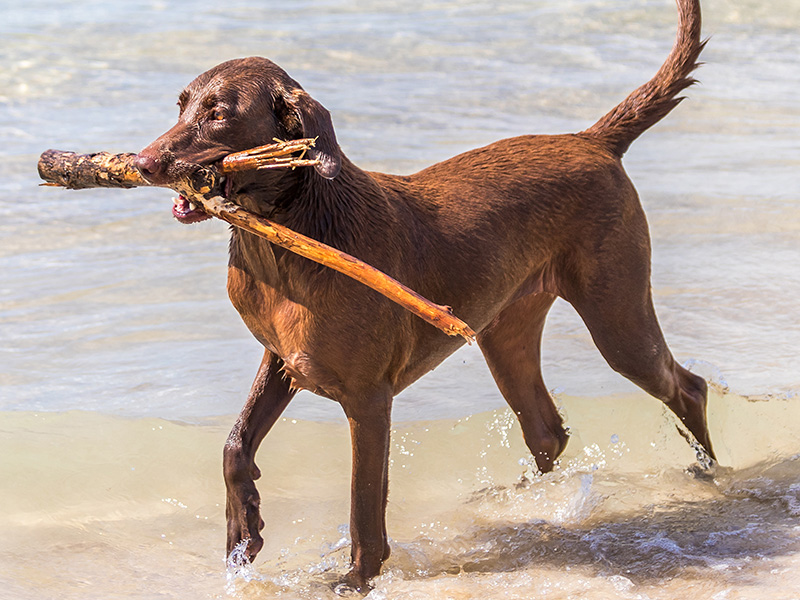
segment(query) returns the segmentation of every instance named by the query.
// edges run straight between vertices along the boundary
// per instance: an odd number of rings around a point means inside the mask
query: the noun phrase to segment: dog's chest
[[[228,271],[228,293],[230,300],[248,328],[261,343],[281,357],[285,350],[295,349],[299,341],[307,338],[306,328],[309,318],[308,311],[300,304],[291,300],[277,287],[266,282],[261,278],[253,276],[244,269],[231,265]]]
[[[230,266],[228,273],[228,293],[232,303],[248,328],[260,343],[283,360],[285,375],[291,378],[292,386],[298,389],[306,389],[326,397],[337,398],[342,387],[341,382],[324,360],[319,359],[326,354],[317,349],[316,321],[310,309],[291,299],[277,287],[257,278],[234,266]]]

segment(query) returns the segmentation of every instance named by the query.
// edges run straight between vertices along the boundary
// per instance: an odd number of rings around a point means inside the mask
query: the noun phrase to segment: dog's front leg
[[[375,393],[362,396],[356,400],[342,402],[350,426],[352,449],[351,510],[350,529],[352,542],[351,555],[351,570],[344,579],[344,583],[362,592],[368,591],[368,581],[379,574],[381,566],[390,553],[385,524],[385,516],[388,488],[388,463],[390,435],[392,395],[388,387]]]
[[[263,546],[263,539],[259,532],[265,526],[259,511],[260,498],[254,482],[260,477],[260,472],[253,459],[260,443],[286,407],[295,393],[281,371],[284,362],[270,351],[266,351],[246,403],[225,444],[223,460],[224,477],[227,490],[226,512],[227,520],[227,549],[228,555],[242,540],[249,540],[246,551],[247,556],[251,561]]]

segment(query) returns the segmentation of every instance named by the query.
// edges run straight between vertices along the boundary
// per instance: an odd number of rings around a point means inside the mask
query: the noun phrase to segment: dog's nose
[[[135,165],[143,177],[150,183],[157,183],[161,174],[164,170],[164,166],[162,162],[149,154],[139,153],[134,160]]]

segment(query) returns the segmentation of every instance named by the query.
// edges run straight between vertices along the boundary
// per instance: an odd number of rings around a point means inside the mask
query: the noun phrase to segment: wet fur
[[[635,139],[675,107],[701,52],[699,2],[679,0],[680,26],[676,46],[656,76],[586,131],[570,135],[514,137],[465,153],[406,177],[367,172],[351,164],[338,146],[329,113],[276,65],[259,57],[226,62],[197,77],[181,95],[179,123],[138,155],[141,172],[154,182],[166,182],[178,161],[212,164],[228,153],[283,139],[319,136],[314,156],[322,162],[317,169],[248,173],[229,182],[230,198],[246,208],[361,258],[436,302],[448,305],[478,333],[478,342],[502,394],[519,418],[525,439],[541,471],[549,471],[567,443],[567,434],[540,375],[539,344],[547,311],[558,296],[570,302],[581,315],[608,364],[671,408],[711,455],[712,451],[706,423],[706,383],[674,362],[655,317],[650,291],[650,245],[646,220],[633,186],[622,168],[621,157]],[[254,557],[262,545],[255,451],[298,389],[308,389],[339,402],[348,416],[353,444],[351,524],[352,568],[345,581],[362,589],[390,554],[385,524],[392,397],[438,365],[461,344],[354,281],[236,229],[231,236],[228,282],[229,297],[253,335],[266,347],[263,361],[245,406],[225,446],[224,471],[227,488],[228,551],[249,538],[248,555]]]

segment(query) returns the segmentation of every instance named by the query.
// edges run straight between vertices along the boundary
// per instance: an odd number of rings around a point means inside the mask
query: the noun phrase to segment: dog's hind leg
[[[227,492],[226,512],[227,522],[227,549],[228,555],[241,541],[248,540],[246,555],[252,560],[264,544],[259,531],[265,526],[260,514],[260,498],[254,482],[260,477],[260,472],[255,463],[255,454],[262,440],[280,416],[295,393],[282,370],[283,362],[270,351],[266,351],[246,403],[226,442],[223,455],[223,469]]]
[[[554,462],[564,449],[568,439],[562,420],[543,381],[540,365],[540,346],[546,315],[556,297],[548,293],[536,293],[519,299],[499,313],[491,323],[481,331],[476,339],[499,389],[519,420],[526,443],[532,454],[539,469],[544,473],[552,470]]]
[[[645,227],[638,229],[639,235],[632,234],[637,228],[630,227],[609,233],[586,261],[576,261],[584,266],[579,275],[569,284],[562,282],[565,297],[576,309],[587,326],[598,349],[612,368],[653,396],[663,401],[678,417],[713,459],[714,457],[706,419],[707,386],[704,380],[686,370],[676,362],[668,348],[657,320],[652,300],[650,282],[650,249]]]

